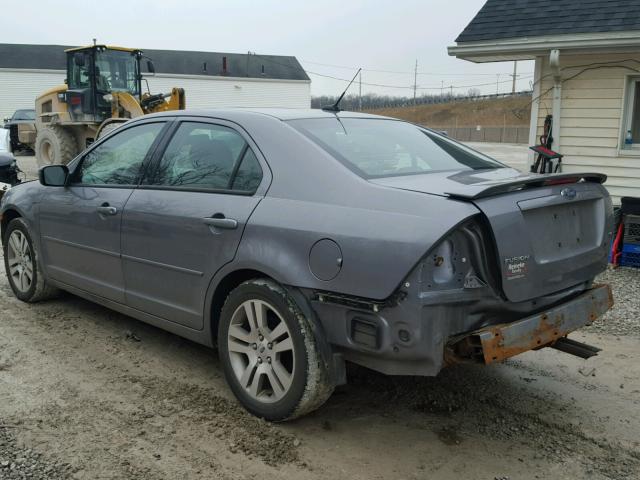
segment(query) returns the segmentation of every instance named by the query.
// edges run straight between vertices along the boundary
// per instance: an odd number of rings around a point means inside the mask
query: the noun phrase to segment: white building
[[[553,150],[563,154],[562,172],[599,172],[608,175],[606,185],[617,205],[624,196],[640,197],[640,15],[640,0],[575,1],[571,0],[488,0],[482,8],[456,40],[456,45],[449,47],[449,54],[473,62],[498,62],[512,60],[535,60],[535,73],[529,144],[537,144],[547,115],[553,116]]]
[[[170,92],[172,87],[185,88],[187,108],[244,107],[268,107],[309,108],[311,100],[310,80],[295,57],[266,55],[164,50],[142,50],[153,61],[156,75],[143,74],[152,93]],[[10,116],[17,109],[34,108],[35,98],[49,88],[63,84],[66,76],[66,56],[63,50],[74,47],[56,45],[0,44],[0,119]],[[143,79],[143,90],[147,86]]]

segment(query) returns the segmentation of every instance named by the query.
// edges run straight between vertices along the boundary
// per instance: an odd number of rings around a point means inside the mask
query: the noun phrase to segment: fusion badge
[[[522,256],[518,256],[508,257],[504,258],[505,272],[506,280],[513,280],[523,278],[527,275],[528,271],[528,264],[530,259],[530,255],[524,255]]]

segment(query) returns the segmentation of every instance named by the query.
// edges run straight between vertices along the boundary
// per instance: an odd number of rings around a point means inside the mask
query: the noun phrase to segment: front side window
[[[262,177],[262,171],[258,162],[244,138],[233,129],[223,126],[192,122],[183,122],[176,131],[157,166],[144,180],[142,184],[170,187],[204,190],[234,190],[250,192],[256,189]]]
[[[151,146],[164,126],[164,123],[150,123],[129,128],[117,133],[89,152],[83,159],[73,175],[73,183],[93,185],[113,185],[132,186],[138,183],[144,160]]]
[[[428,173],[438,171],[504,168],[502,164],[443,136],[402,121],[379,119],[347,118],[324,118],[318,119],[291,120],[290,124],[356,173],[365,178],[385,177]]]
[[[95,66],[96,82],[96,87],[99,92],[109,92],[118,91],[127,92],[135,96],[140,96],[138,77],[138,65],[136,56],[132,52],[113,50],[105,50],[96,52]]]

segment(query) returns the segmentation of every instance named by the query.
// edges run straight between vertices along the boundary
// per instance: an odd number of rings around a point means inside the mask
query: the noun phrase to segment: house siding
[[[554,149],[564,154],[562,172],[594,171],[606,174],[608,178],[606,185],[616,205],[622,196],[640,196],[640,156],[621,155],[619,149],[623,136],[622,132],[626,77],[634,72],[629,68],[594,68],[592,64],[618,62],[632,59],[637,62],[625,62],[627,66],[637,69],[640,65],[640,53],[584,55],[565,55],[561,55],[561,65],[563,78],[560,117],[560,137],[555,139]],[[536,137],[542,135],[545,116],[552,113],[554,81],[548,58],[542,58],[536,63],[541,67],[540,96],[538,102]],[[585,68],[590,68],[574,78],[570,78]]]
[[[311,102],[310,81],[305,80],[236,78],[231,77],[159,74],[154,76],[145,76],[152,93],[169,93],[172,87],[183,87],[186,93],[186,106],[190,109],[232,107],[264,107],[309,108]],[[35,98],[47,89],[63,84],[66,75],[65,71],[45,70],[0,69],[0,119],[11,116],[16,109],[34,108]],[[146,84],[143,79],[142,87],[146,90]]]

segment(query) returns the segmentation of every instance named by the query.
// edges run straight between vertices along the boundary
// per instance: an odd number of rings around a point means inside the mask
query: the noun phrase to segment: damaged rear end
[[[347,316],[347,329],[369,328],[368,344],[353,334],[348,344],[348,359],[388,374],[435,375],[446,365],[467,361],[491,364],[530,350],[551,347],[586,358],[597,353],[596,348],[567,339],[567,335],[601,317],[613,304],[609,286],[593,284],[594,278],[606,268],[613,221],[611,200],[602,183],[606,178],[600,174],[531,176],[503,169],[483,172],[476,171],[376,180],[377,184],[429,194],[446,195],[453,201],[470,202],[477,207],[479,213],[460,223],[431,248],[404,280],[394,296],[370,312],[350,312]]]
[[[586,358],[595,355],[598,349],[566,338],[569,333],[591,323],[612,307],[613,300],[610,288],[606,285],[592,285],[593,278],[606,268],[608,247],[613,226],[611,199],[602,184],[606,177],[598,174],[562,175],[525,178],[464,192],[449,192],[452,198],[473,202],[481,211],[491,233],[485,239],[494,253],[494,260],[497,264],[495,286],[507,304],[519,304],[531,302],[531,313],[514,321],[492,320],[489,324],[449,339],[445,354],[449,363],[459,360],[473,360],[488,364],[499,361],[527,351],[549,346]],[[556,295],[557,300],[541,308],[537,301]]]

